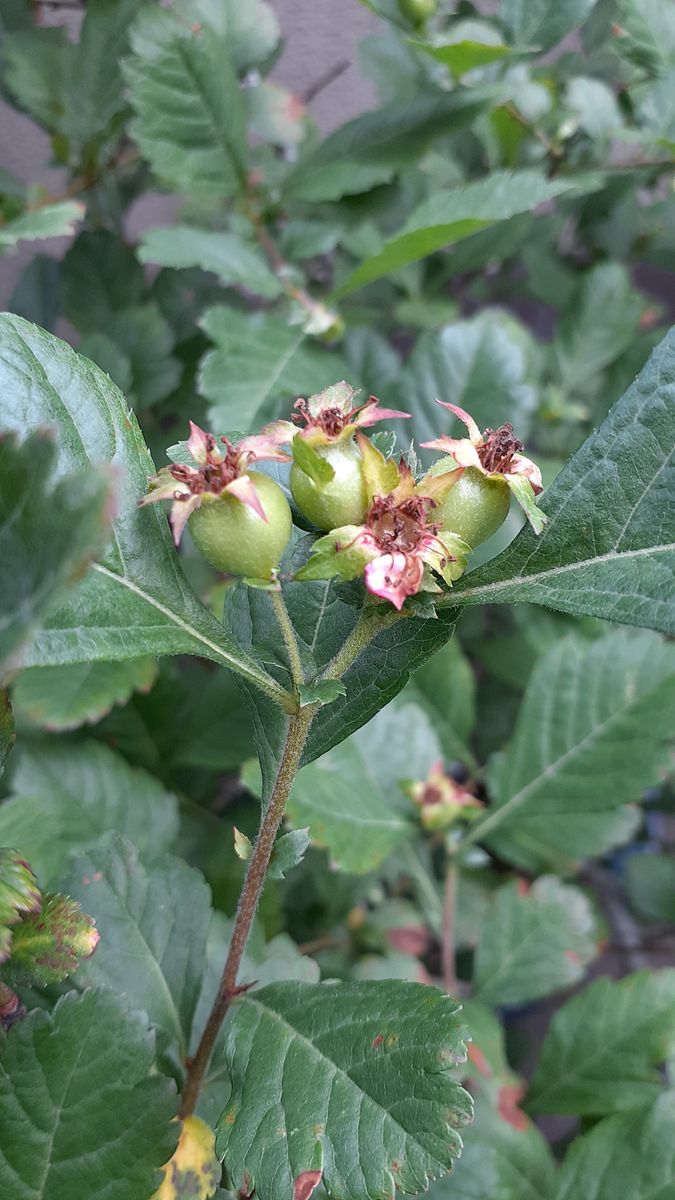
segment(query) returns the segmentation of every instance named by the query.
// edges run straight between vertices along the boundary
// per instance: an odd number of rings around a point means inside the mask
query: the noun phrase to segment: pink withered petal
[[[194,460],[201,465],[205,465],[209,459],[210,452],[212,453],[215,447],[215,440],[212,434],[206,432],[190,420],[189,422],[190,430],[190,435],[187,441],[187,448]]]
[[[457,418],[463,422],[468,429],[471,441],[477,444],[481,444],[483,440],[482,434],[473,418],[462,408],[454,404],[437,399],[436,403],[452,412]]]
[[[354,415],[353,424],[362,427],[369,427],[383,420],[390,419],[410,419],[411,414],[400,410],[389,409],[380,407],[378,401],[374,399],[365,405]]]
[[[521,475],[528,479],[536,496],[543,491],[543,483],[540,468],[531,460],[523,455],[517,453],[514,454],[507,474],[514,475]]]
[[[421,444],[423,448],[437,449],[453,457],[460,467],[475,467],[485,474],[477,449],[472,440],[466,439],[456,439],[446,436],[442,436],[437,439]]]
[[[224,490],[235,497],[240,501],[245,504],[262,520],[268,524],[268,519],[260,501],[258,494],[252,481],[248,475],[243,475],[227,484]]]
[[[191,515],[201,504],[201,496],[187,493],[180,494],[176,488],[174,501],[170,514],[170,521],[174,543],[178,548],[186,523]]]
[[[290,461],[290,456],[280,450],[280,446],[288,444],[297,431],[290,422],[278,421],[263,428],[259,434],[245,437],[236,445],[236,451],[239,462],[245,466],[249,461],[258,460],[278,461],[282,462]]]
[[[382,555],[367,564],[364,573],[366,587],[372,593],[390,601],[399,612],[408,597],[417,593],[423,578],[424,566],[420,558],[400,552]]]

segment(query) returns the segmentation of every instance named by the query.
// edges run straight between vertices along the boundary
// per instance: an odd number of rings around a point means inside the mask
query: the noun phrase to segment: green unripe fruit
[[[487,477],[474,467],[469,467],[464,471],[459,480],[439,503],[433,514],[433,521],[443,529],[456,533],[473,548],[485,541],[502,525],[508,514],[510,505],[510,491],[505,479],[499,476]]]
[[[315,447],[316,453],[333,467],[334,477],[328,483],[318,484],[294,463],[291,468],[290,477],[291,492],[298,507],[305,517],[317,528],[326,531],[345,525],[362,523],[368,506],[368,499],[365,482],[363,477],[361,453],[354,440]]]
[[[402,14],[415,23],[420,25],[425,23],[437,10],[437,0],[398,0],[400,10]]]
[[[219,571],[225,574],[264,580],[277,568],[292,531],[292,519],[289,505],[281,488],[265,474],[248,472],[267,518],[266,523],[246,504],[226,492],[218,497],[205,496],[201,506],[190,516],[188,524],[194,543],[209,563]]]

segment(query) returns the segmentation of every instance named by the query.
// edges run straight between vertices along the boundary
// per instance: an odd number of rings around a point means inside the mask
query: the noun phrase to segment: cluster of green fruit
[[[498,530],[507,516],[512,492],[539,533],[545,520],[534,499],[542,489],[540,470],[521,453],[522,445],[509,425],[481,432],[468,413],[452,405],[442,405],[466,425],[469,436],[460,439],[443,436],[424,445],[444,452],[424,478],[416,482],[407,463],[384,457],[362,431],[383,419],[407,417],[406,413],[381,408],[373,396],[362,406],[354,406],[354,390],[343,381],[306,400],[297,400],[293,422],[279,420],[236,442],[207,433],[192,423],[185,461],[163,469],[151,481],[151,490],[139,503],[172,500],[171,523],[177,545],[187,523],[197,548],[216,570],[261,586],[276,587],[280,562],[293,530],[293,515],[284,491],[271,477],[251,468],[259,459],[291,463],[289,487],[301,523],[324,535],[313,544],[309,561],[294,577],[301,579],[364,576],[368,591],[401,607],[407,597],[420,590],[439,591],[436,575],[450,585],[464,570],[468,553]]]

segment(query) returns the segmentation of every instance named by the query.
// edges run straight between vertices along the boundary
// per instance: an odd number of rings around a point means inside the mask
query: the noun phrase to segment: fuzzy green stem
[[[450,995],[455,995],[457,990],[456,966],[455,961],[455,924],[458,874],[456,861],[453,856],[448,856],[444,891],[441,944],[443,984],[446,992]]]
[[[286,740],[275,783],[269,803],[264,812],[240,897],[228,952],[216,997],[195,1055],[190,1062],[181,1110],[182,1119],[193,1113],[214,1046],[224,1018],[233,998],[237,993],[237,977],[252,924],[263,889],[271,855],[291,787],[299,766],[303,750],[317,705],[303,707],[290,721]]]
[[[297,638],[281,591],[270,593],[276,617],[284,642],[287,651],[293,683],[297,693],[304,681],[304,673]]]

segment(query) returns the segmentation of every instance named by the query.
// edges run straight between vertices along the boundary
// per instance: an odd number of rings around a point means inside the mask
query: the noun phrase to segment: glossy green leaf
[[[138,256],[141,262],[176,268],[198,267],[216,274],[226,286],[239,285],[256,295],[271,299],[280,295],[282,289],[278,279],[267,264],[260,251],[236,234],[197,228],[185,224],[151,229],[144,232],[138,250]]]
[[[382,109],[363,114],[334,131],[288,175],[284,189],[286,196],[295,201],[328,201],[369,190],[374,186],[391,180],[399,168],[410,162],[415,161],[433,138],[454,132],[472,121],[495,97],[494,90],[474,88],[470,91],[434,92],[405,101],[397,101]]]
[[[490,176],[454,189],[435,193],[418,207],[401,230],[388,240],[380,251],[360,264],[336,290],[334,296],[339,298],[400,268],[472,235],[478,231],[523,212],[529,212],[538,205],[575,190],[575,182],[559,179],[547,180],[543,174],[533,170],[523,170],[516,172],[493,172]]]
[[[202,319],[201,326],[217,346],[202,359],[199,377],[199,391],[210,401],[209,422],[215,430],[239,429],[248,432],[255,425],[256,415],[265,403],[279,399],[294,400],[297,396],[314,394],[348,374],[348,369],[340,356],[312,342],[299,326],[291,326],[272,314],[246,314],[220,305],[208,310]]]
[[[19,446],[13,433],[0,437],[0,558],[4,567],[0,589],[0,666],[23,652],[24,645],[106,544],[110,531],[112,480],[109,474],[91,469],[88,464],[68,463],[66,475],[56,482],[54,469],[57,455],[54,440],[43,429],[28,437]],[[0,428],[11,426],[26,429],[22,416],[8,407],[7,402],[0,411]]]
[[[675,611],[672,601],[675,560],[675,511],[669,501],[675,486],[673,447],[675,443],[675,330],[671,331],[654,351],[644,369],[606,419],[560,473],[540,503],[550,520],[540,538],[526,528],[501,555],[460,580],[453,590],[453,603],[490,603],[526,600],[578,615],[588,615],[675,632]]]
[[[512,43],[517,46],[530,46],[543,50],[548,50],[587,19],[597,0],[522,0],[504,0],[499,13]]]
[[[620,1196],[638,1200],[668,1200],[675,1188],[675,1092],[670,1091],[660,1097],[652,1107],[607,1118],[588,1133],[576,1140],[565,1158],[553,1196],[555,1200],[615,1200]]]
[[[592,909],[583,892],[574,887],[564,885],[553,876],[541,876],[531,887],[514,880],[496,891],[483,923],[475,962],[474,995],[485,1003],[512,1005],[533,1000],[573,984],[581,978],[588,963],[597,953],[597,937]]]
[[[19,216],[0,227],[0,246],[11,247],[22,241],[30,241],[53,237],[66,236],[72,234],[77,224],[84,216],[84,205],[76,201],[69,200],[42,206]]]
[[[93,741],[75,744],[53,740],[33,744],[24,740],[17,755],[12,777],[13,795],[0,805],[0,842],[18,846],[34,865],[43,883],[60,883],[69,852],[88,845],[109,829],[125,835],[142,851],[144,858],[156,857],[171,846],[178,831],[177,799],[146,771],[131,768],[122,757],[103,745]]]
[[[184,577],[171,542],[165,516],[158,508],[137,508],[154,468],[142,436],[119,391],[104,374],[65,344],[17,317],[0,317],[0,422],[6,426],[31,427],[54,424],[60,433],[59,474],[111,462],[120,483],[113,542],[105,558],[93,567],[67,604],[53,616],[25,661],[25,665],[56,665],[61,663],[134,658],[147,654],[196,653],[264,680],[262,669],[226,636],[220,624],[197,598]],[[78,522],[79,537],[86,527]]]
[[[476,837],[485,837],[497,852],[529,870],[550,863],[559,866],[601,853],[630,836],[638,817],[633,805],[645,789],[655,783],[669,759],[668,742],[672,735],[672,707],[675,702],[675,649],[651,632],[614,631],[589,644],[569,637],[558,642],[539,662],[530,679],[512,742],[505,756],[497,762],[491,777],[492,808],[475,830]]]
[[[148,691],[155,679],[156,665],[152,657],[122,662],[105,662],[74,664],[64,666],[31,668],[21,673],[13,689],[13,700],[15,712],[49,731],[71,730],[86,723],[96,723],[116,705],[124,704],[135,690]]]
[[[160,1038],[160,1047],[184,1059],[201,985],[210,912],[210,891],[199,874],[180,860],[167,856],[148,866],[142,864],[133,845],[117,834],[107,835],[75,857],[63,886],[94,918],[102,939],[94,956],[82,964],[76,978],[82,984],[107,986],[147,1013]]]
[[[176,1094],[170,1081],[151,1072],[155,1042],[143,1015],[129,1012],[125,1004],[106,990],[93,990],[80,996],[71,992],[58,1002],[52,1015],[38,1009],[17,1024],[8,1035],[0,1068],[0,1123],[4,1132],[0,1145],[0,1189],[13,1200],[147,1200],[161,1180],[160,1167],[172,1154],[179,1129],[171,1121],[176,1109]]]
[[[636,1109],[653,1101],[661,1091],[662,1080],[657,1069],[675,1048],[675,970],[639,971],[620,980],[598,979],[564,1005],[554,1016],[545,1040],[528,1095],[528,1108],[535,1113],[560,1113],[583,1116],[598,1116],[622,1110]]]
[[[455,1000],[418,984],[393,982],[307,985],[277,983],[239,1000],[227,1030],[225,1051],[231,1078],[231,1094],[219,1124],[217,1147],[237,1188],[249,1178],[261,1200],[292,1200],[294,1180],[304,1171],[322,1169],[327,1191],[348,1200],[374,1200],[397,1189],[414,1193],[425,1189],[428,1179],[449,1171],[462,1146],[456,1129],[471,1119],[471,1099],[454,1080],[450,1069],[465,1058],[464,1031]],[[263,1063],[267,1087],[262,1091],[254,1082]]]
[[[134,138],[156,175],[175,190],[220,197],[232,195],[243,185],[246,159],[244,109],[238,82],[229,58],[227,39],[198,23],[191,29],[187,24],[167,41],[157,53],[135,56],[126,61],[125,71],[136,116],[131,127]]]

